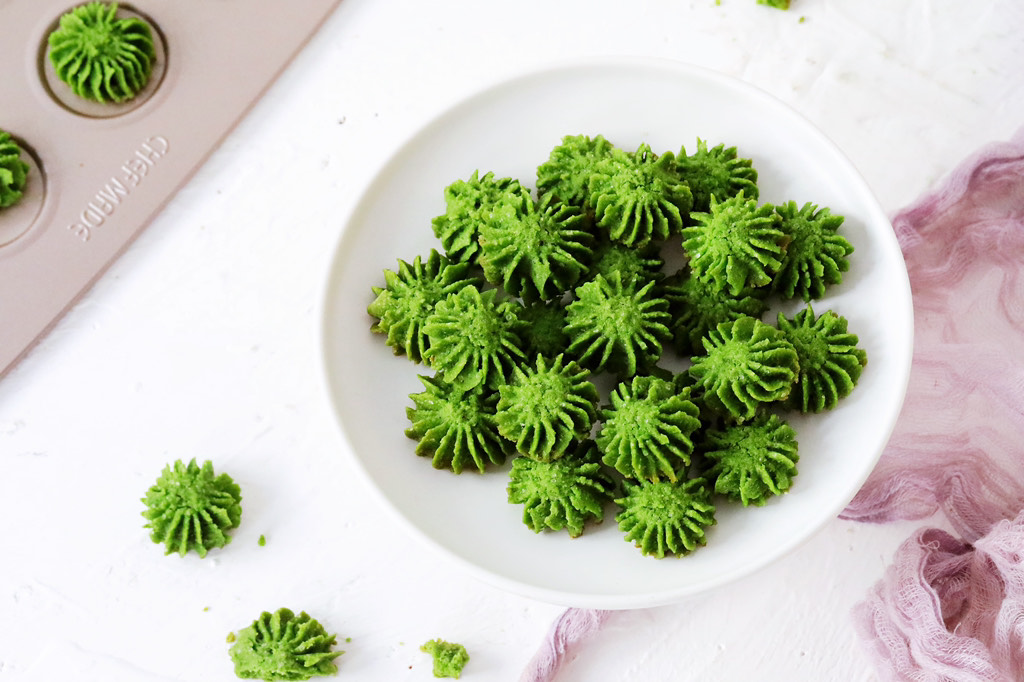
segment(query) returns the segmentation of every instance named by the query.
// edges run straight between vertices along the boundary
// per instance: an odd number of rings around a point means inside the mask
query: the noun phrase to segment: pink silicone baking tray
[[[147,0],[119,4],[119,13],[144,17],[156,30],[157,62],[149,87],[131,102],[119,105],[96,105],[80,100],[55,78],[47,53],[47,39],[61,15],[78,4],[64,0],[0,0],[0,62],[5,72],[0,81],[0,126],[18,141],[31,168],[25,195],[17,205],[0,211],[0,376],[5,375],[107,268],[230,131],[332,11],[340,0],[208,0],[183,3]]]

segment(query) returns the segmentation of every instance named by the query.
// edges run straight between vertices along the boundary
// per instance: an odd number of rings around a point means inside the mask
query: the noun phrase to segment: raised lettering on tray
[[[87,242],[92,238],[94,231],[104,223],[143,181],[150,171],[169,151],[169,142],[164,136],[152,136],[141,143],[134,151],[132,156],[125,160],[115,174],[111,176],[86,204],[75,221],[67,226],[67,230],[80,241]]]

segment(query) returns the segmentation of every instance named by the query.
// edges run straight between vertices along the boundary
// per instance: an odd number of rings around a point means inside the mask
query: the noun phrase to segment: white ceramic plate
[[[329,272],[323,304],[323,357],[327,388],[342,431],[370,484],[414,531],[489,583],[542,600],[574,606],[629,608],[664,604],[753,572],[791,550],[840,513],[871,471],[892,429],[904,395],[910,365],[913,319],[907,273],[890,225],[862,178],[838,149],[812,125],[771,96],[728,77],[674,63],[629,59],[590,61],[541,70],[496,85],[454,106],[410,138],[378,174],[348,219]],[[801,458],[793,489],[760,509],[721,504],[706,546],[686,557],[659,559],[643,556],[618,530],[610,508],[603,523],[572,540],[564,532],[536,534],[521,523],[522,506],[507,503],[505,468],[481,475],[434,470],[404,435],[409,394],[423,390],[416,376],[428,370],[394,354],[370,328],[371,286],[382,285],[382,272],[439,246],[432,233],[430,219],[444,211],[443,188],[479,169],[534,185],[535,169],[567,134],[601,134],[625,150],[647,141],[655,152],[693,150],[698,135],[713,145],[723,141],[754,161],[763,202],[812,201],[846,217],[843,232],[856,248],[845,281],[814,307],[818,313],[830,308],[846,317],[870,358],[857,389],[829,414],[791,420],[798,432]]]

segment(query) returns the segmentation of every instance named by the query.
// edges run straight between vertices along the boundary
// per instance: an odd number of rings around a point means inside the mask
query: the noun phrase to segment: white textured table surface
[[[1024,6],[1016,0],[796,0],[788,13],[757,6],[753,0],[574,0],[503,3],[446,0],[343,0],[341,7],[247,119],[90,293],[0,386],[0,680],[136,682],[142,680],[232,680],[225,635],[280,605],[309,611],[347,641],[338,680],[433,680],[421,643],[436,636],[464,643],[473,655],[464,680],[516,680],[561,608],[497,591],[465,575],[449,560],[411,538],[361,486],[328,410],[319,379],[317,307],[329,257],[345,216],[374,172],[411,131],[461,97],[523,68],[581,55],[646,55],[678,59],[728,73],[769,91],[811,119],[849,155],[890,214],[926,190],[964,157],[988,142],[1009,137],[1024,121]],[[847,613],[877,578],[914,523],[875,528],[836,520],[791,555],[736,584],[663,608],[617,614],[563,669],[559,681],[682,680],[874,680]],[[213,459],[243,487],[244,519],[230,546],[205,558],[165,556],[142,529],[140,498],[168,461]]]

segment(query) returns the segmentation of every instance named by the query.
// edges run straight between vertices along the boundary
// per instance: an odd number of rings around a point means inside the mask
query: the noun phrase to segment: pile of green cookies
[[[788,410],[810,413],[831,409],[854,388],[867,358],[844,318],[831,311],[818,315],[809,307],[769,324],[760,319],[778,299],[815,300],[843,278],[853,246],[837,232],[844,219],[810,203],[761,204],[754,164],[723,144],[711,148],[701,139],[692,153],[654,152],[646,143],[630,153],[599,136],[566,136],[537,169],[535,196],[520,180],[476,173],[445,188],[446,211],[431,222],[441,248],[386,271],[367,310],[392,351],[434,371],[420,376],[425,391],[412,395],[407,434],[437,469],[486,471],[512,459],[507,499],[524,507],[523,522],[534,531],[565,530],[574,538],[615,504],[617,524],[646,556],[685,555],[704,543],[721,499],[759,506],[790,488],[798,461],[796,433],[781,417]],[[597,386],[612,381],[604,401]]]

